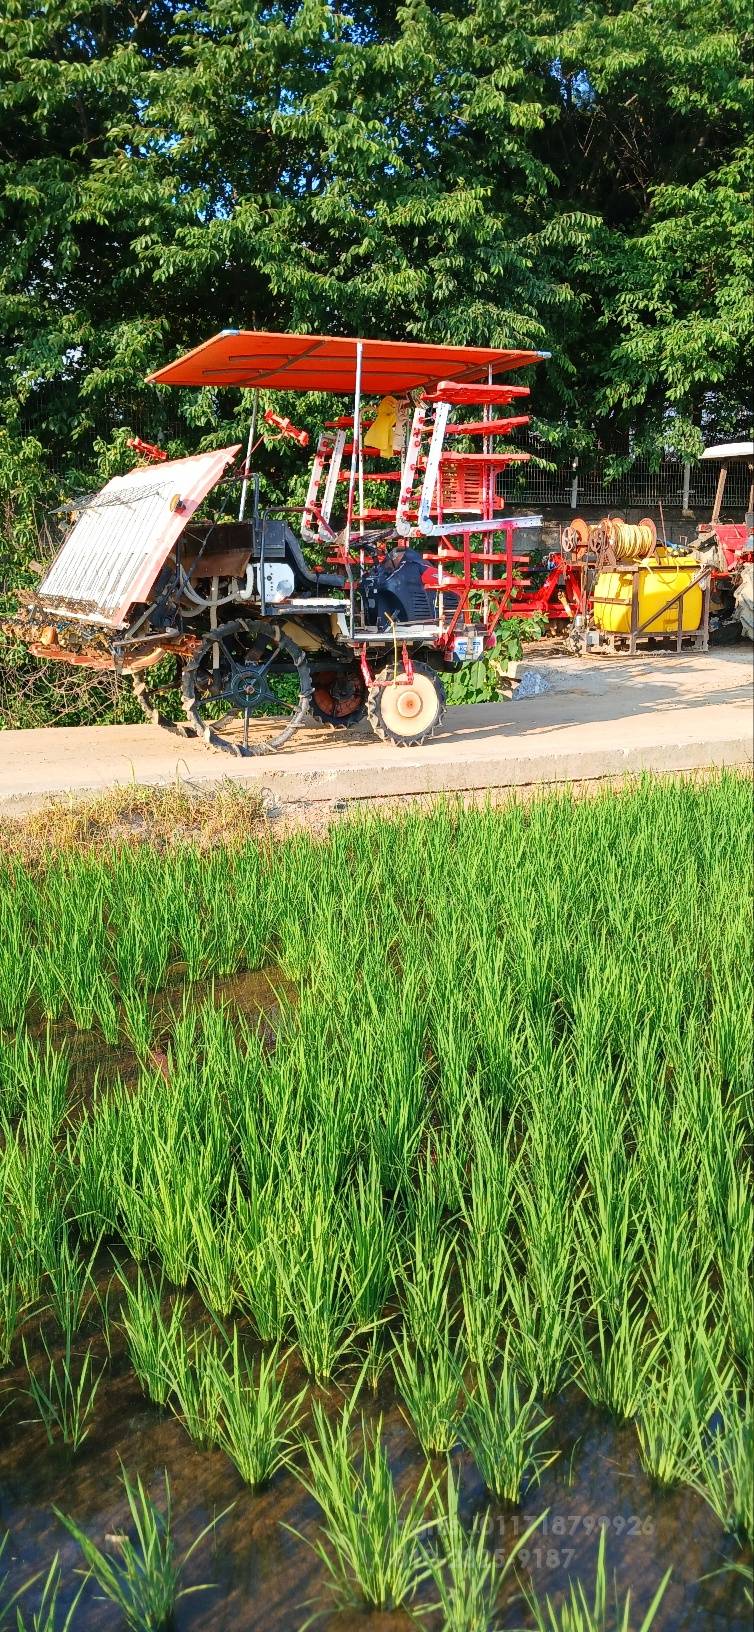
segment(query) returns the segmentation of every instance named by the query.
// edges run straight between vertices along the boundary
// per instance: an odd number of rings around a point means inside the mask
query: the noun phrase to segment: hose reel
[[[628,562],[646,559],[653,554],[657,543],[656,527],[651,518],[644,518],[637,524],[628,523],[619,517],[607,517],[594,524],[590,524],[578,516],[564,531],[563,544],[566,550],[575,556],[593,554],[598,557],[611,553],[615,561]]]

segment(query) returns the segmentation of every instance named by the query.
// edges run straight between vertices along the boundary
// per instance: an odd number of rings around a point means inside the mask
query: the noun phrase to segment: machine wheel
[[[310,708],[313,717],[335,728],[349,728],[362,720],[366,712],[366,689],[359,665],[355,663],[347,666],[343,665],[326,670],[315,670]]]
[[[384,669],[375,679],[383,684],[375,684],[368,692],[367,712],[370,723],[377,737],[402,745],[418,745],[429,739],[442,721],[445,710],[445,692],[439,676],[425,663],[413,663],[413,680],[409,683],[403,678],[394,680],[392,667]]]
[[[194,730],[187,720],[173,721],[161,713],[147,684],[147,676],[149,669],[132,673],[132,686],[133,694],[148,722],[165,730],[183,737],[194,736]],[[180,675],[176,675],[176,688],[180,686]]]
[[[272,623],[241,620],[214,630],[184,667],[182,686],[183,702],[188,721],[208,746],[238,756],[251,756],[277,751],[290,737],[308,714],[312,683],[304,653]]]
[[[740,623],[743,636],[749,640],[754,640],[754,563],[743,564],[739,580],[735,587],[735,615]]]

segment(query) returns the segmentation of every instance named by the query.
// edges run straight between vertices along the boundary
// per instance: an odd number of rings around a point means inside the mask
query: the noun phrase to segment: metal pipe
[[[346,567],[349,585],[350,611],[350,634],[353,639],[355,616],[355,592],[352,567],[350,561],[351,533],[352,526],[355,488],[361,453],[361,387],[363,342],[357,339],[353,418],[353,435],[348,490],[348,498],[345,534],[345,545]]]
[[[249,479],[249,465],[253,448],[256,438],[256,431],[258,415],[259,393],[256,389],[253,394],[252,407],[252,415],[247,445],[246,457],[240,499],[239,514],[238,519],[242,522],[244,518]]]

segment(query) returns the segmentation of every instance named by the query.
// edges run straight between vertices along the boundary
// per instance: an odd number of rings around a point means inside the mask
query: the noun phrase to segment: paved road
[[[95,790],[131,782],[155,786],[181,779],[196,785],[210,785],[228,777],[267,788],[279,800],[313,801],[494,788],[594,779],[644,770],[681,771],[720,765],[750,765],[754,756],[753,653],[747,645],[706,655],[654,653],[638,659],[600,657],[535,659],[525,665],[545,675],[551,687],[545,694],[523,701],[448,710],[441,733],[422,749],[397,748],[377,741],[366,726],[347,734],[320,727],[300,731],[280,754],[240,761],[146,725],[21,731],[0,733],[0,810],[28,808],[48,796]]]

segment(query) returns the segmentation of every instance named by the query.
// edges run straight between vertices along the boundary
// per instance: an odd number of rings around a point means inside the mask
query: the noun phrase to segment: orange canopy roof
[[[355,389],[357,339],[348,337],[284,334],[226,329],[148,377],[150,382],[180,386],[236,386],[349,394]],[[486,379],[488,366],[495,375],[536,362],[550,353],[482,347],[460,347],[367,339],[362,342],[362,393],[367,396],[402,393],[446,379],[473,381]]]

